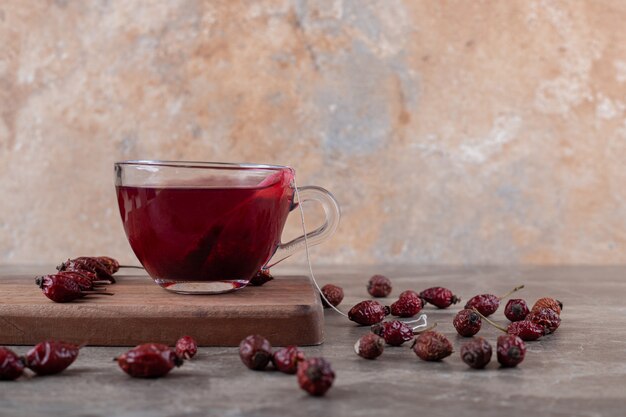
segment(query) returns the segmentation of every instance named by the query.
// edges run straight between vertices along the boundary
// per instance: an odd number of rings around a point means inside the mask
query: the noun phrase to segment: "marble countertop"
[[[197,357],[165,378],[154,380],[140,380],[127,377],[110,359],[126,349],[85,347],[75,364],[59,376],[22,379],[15,382],[0,382],[0,415],[22,416],[43,415],[84,416],[232,416],[382,416],[516,416],[539,415],[562,416],[623,416],[626,408],[626,267],[404,267],[349,267],[317,268],[320,284],[333,282],[344,287],[346,296],[341,307],[345,311],[356,302],[368,298],[364,285],[372,273],[384,273],[393,279],[395,296],[405,289],[421,289],[436,285],[449,287],[464,299],[483,292],[502,293],[521,282],[527,287],[518,295],[531,303],[540,296],[554,296],[564,303],[561,326],[556,333],[535,342],[528,342],[526,360],[516,369],[499,369],[495,357],[484,371],[471,370],[459,358],[458,351],[464,339],[456,335],[451,321],[459,305],[443,311],[428,307],[423,310],[453,342],[456,352],[439,364],[420,361],[408,347],[387,347],[383,356],[372,362],[354,355],[353,344],[368,328],[358,327],[333,311],[326,311],[326,344],[303,348],[308,356],[323,356],[331,362],[337,376],[333,387],[324,398],[311,398],[298,388],[296,377],[271,371],[261,372],[250,371],[241,364],[236,348],[201,348]],[[479,334],[495,344],[498,330],[484,326]],[[501,308],[493,316],[497,321],[506,322]],[[14,347],[17,352],[24,353],[28,347]],[[279,277],[267,287],[281,283]]]

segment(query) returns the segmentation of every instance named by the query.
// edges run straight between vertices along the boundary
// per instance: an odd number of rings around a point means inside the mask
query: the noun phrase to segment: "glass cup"
[[[151,161],[124,161],[115,163],[115,182],[120,213],[130,246],[145,269],[158,285],[170,291],[189,294],[212,294],[228,292],[245,286],[259,270],[272,266],[305,247],[304,235],[286,243],[281,243],[281,236],[288,214],[306,200],[320,203],[326,215],[323,225],[307,235],[309,245],[318,244],[329,238],[336,230],[340,217],[339,205],[326,189],[310,186],[297,188],[301,201],[295,202],[294,169],[284,166],[226,163]]]

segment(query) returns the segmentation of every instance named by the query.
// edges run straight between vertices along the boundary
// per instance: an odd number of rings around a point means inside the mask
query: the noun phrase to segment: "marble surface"
[[[316,252],[323,263],[432,263],[447,264],[516,263],[626,263],[626,47],[626,4],[620,0],[584,1],[273,0],[243,1],[3,0],[0,4],[0,240],[0,262],[52,263],[70,255],[104,253],[129,261],[134,260],[119,221],[113,189],[112,163],[133,158],[278,163],[296,167],[300,184],[316,184],[331,189],[343,207],[343,221],[335,238]],[[298,224],[295,220],[288,228],[295,235]]]
[[[556,333],[536,342],[529,342],[526,360],[516,369],[499,369],[495,361],[482,371],[470,370],[458,357],[459,345],[465,340],[456,335],[451,322],[458,305],[447,310],[425,309],[430,321],[438,323],[439,330],[450,338],[457,353],[439,363],[421,362],[407,347],[387,348],[383,356],[372,362],[354,355],[352,344],[368,329],[356,326],[337,314],[326,311],[326,342],[323,346],[303,348],[308,356],[322,355],[330,360],[337,375],[335,384],[325,398],[311,398],[299,390],[295,377],[273,372],[251,372],[240,363],[236,348],[201,348],[196,359],[173,371],[168,377],[156,380],[137,380],[126,377],[110,359],[124,350],[120,348],[85,348],[76,363],[61,375],[0,383],[0,416],[56,415],[70,417],[87,416],[233,416],[378,416],[382,415],[405,416],[425,415],[446,417],[455,415],[489,417],[541,415],[552,416],[623,416],[626,408],[626,310],[622,299],[626,294],[625,267],[526,267],[506,268],[484,267],[405,267],[377,267],[374,272],[387,273],[394,282],[393,296],[405,289],[421,289],[434,285],[448,286],[465,299],[479,292],[503,293],[511,287],[524,282],[526,289],[518,295],[532,302],[540,296],[554,296],[563,301],[562,325]],[[372,266],[324,268],[319,270],[319,282],[341,284],[347,293],[342,310],[366,297],[365,282],[374,271]],[[479,334],[494,342],[499,332],[486,326]],[[269,291],[281,282],[278,278],[264,287]],[[505,322],[501,308],[493,317],[498,321]],[[27,347],[16,347],[23,353]]]

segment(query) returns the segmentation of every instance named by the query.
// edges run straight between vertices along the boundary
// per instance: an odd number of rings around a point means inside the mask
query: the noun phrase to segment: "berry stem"
[[[123,268],[140,269],[145,269],[141,266],[129,265],[119,265],[119,268]]]
[[[507,329],[500,325],[489,319],[479,312],[476,308],[472,308],[473,311],[477,314],[484,320],[496,328],[504,332],[504,333],[508,333],[507,330]]]
[[[437,322],[436,322],[431,325],[421,330],[417,331],[415,329],[417,328],[413,328],[413,334],[415,335],[426,332],[432,330],[436,328],[438,324]],[[421,326],[416,326],[419,327]]]
[[[512,294],[524,288],[524,285],[521,285],[514,288],[510,291],[503,295],[499,297],[499,300],[501,300],[508,297]]]
[[[115,294],[113,293],[101,291],[81,291],[81,292],[84,296],[93,295],[106,295],[111,296]]]

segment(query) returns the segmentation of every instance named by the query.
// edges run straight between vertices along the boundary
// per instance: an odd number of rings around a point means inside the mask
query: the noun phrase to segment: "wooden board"
[[[173,345],[179,336],[192,335],[201,346],[238,346],[241,339],[250,334],[262,334],[274,345],[315,345],[323,342],[324,317],[320,299],[307,277],[295,276],[278,277],[261,287],[249,287],[232,293],[216,295],[183,295],[171,293],[159,287],[147,276],[116,276],[118,283],[107,286],[113,296],[99,296],[63,304],[55,303],[47,299],[34,283],[35,273],[21,273],[0,276],[0,345],[31,345],[49,338],[100,346],[132,346],[147,342],[155,342]]]

